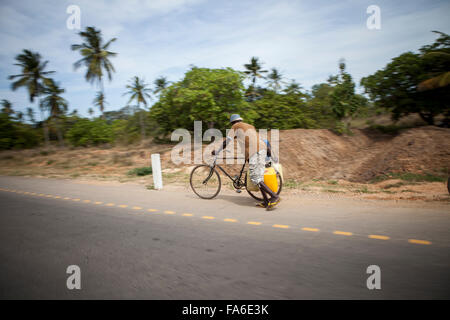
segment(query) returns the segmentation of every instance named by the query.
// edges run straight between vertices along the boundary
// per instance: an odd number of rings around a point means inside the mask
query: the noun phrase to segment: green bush
[[[140,168],[135,168],[129,171],[128,174],[128,175],[132,175],[143,176],[152,174],[152,167],[138,167]]]
[[[40,135],[36,131],[36,130],[29,125],[13,121],[9,115],[2,113],[0,116],[0,150],[11,149],[18,149],[29,148],[39,145]]]
[[[107,143],[113,143],[115,138],[113,128],[104,120],[99,118],[94,120],[84,119],[79,119],[67,133],[67,138],[73,146],[84,146],[97,145]]]

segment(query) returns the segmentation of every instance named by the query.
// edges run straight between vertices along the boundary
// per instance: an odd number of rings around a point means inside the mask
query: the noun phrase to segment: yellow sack
[[[273,167],[268,167],[270,168],[266,168],[264,174],[264,184],[268,186],[272,191],[276,193],[278,190],[277,172],[276,171]]]
[[[247,171],[247,177],[246,175],[247,182],[246,180],[247,185],[247,189],[250,191],[259,191],[259,187],[251,181],[250,177],[250,173],[248,169]]]

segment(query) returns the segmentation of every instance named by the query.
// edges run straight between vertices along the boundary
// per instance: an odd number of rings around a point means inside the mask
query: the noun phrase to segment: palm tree
[[[28,91],[30,102],[34,102],[34,98],[39,98],[42,93],[44,85],[51,80],[45,76],[55,72],[53,71],[44,71],[49,61],[42,61],[39,53],[24,49],[22,53],[16,56],[15,59],[18,63],[14,64],[21,67],[21,74],[11,75],[7,78],[11,80],[19,78],[10,85],[13,91],[21,87],[26,87]],[[41,116],[43,124],[45,143],[47,147],[49,144],[49,137],[47,124],[45,118],[45,114],[41,111]],[[40,106],[40,102],[38,100],[38,106]]]
[[[1,112],[8,115],[9,116],[11,116],[14,112],[11,102],[5,99],[4,98],[1,102],[2,108]]]
[[[154,93],[157,94],[161,92],[166,88],[167,88],[170,83],[171,82],[167,81],[167,78],[163,76],[162,76],[158,78],[154,81],[155,88]]]
[[[302,86],[293,79],[291,79],[291,81],[286,87],[284,90],[285,93],[288,94],[299,94],[303,93],[300,91],[304,88]]]
[[[280,88],[281,90],[281,83],[283,83],[282,79],[283,77],[281,73],[275,68],[272,68],[271,71],[267,77],[269,80],[269,87],[271,88],[277,93]]]
[[[450,84],[450,71],[444,71],[442,72],[436,72],[434,77],[421,82],[418,86],[418,91],[425,91],[439,88],[444,87]],[[434,58],[432,57],[440,58],[447,61],[447,65],[450,65],[450,53],[445,52],[441,51],[436,51],[434,52],[429,52],[424,55],[425,58]]]
[[[90,109],[89,107],[88,112],[91,117],[94,113],[94,110],[91,108]]]
[[[64,90],[66,89],[60,88],[59,84],[52,80],[44,87],[44,92],[47,96],[42,100],[42,107],[47,110],[48,110],[50,114],[50,118],[55,124],[58,140],[61,147],[65,146],[64,145],[64,141],[62,133],[62,129],[61,116],[67,112],[68,108],[68,103],[63,97],[59,96],[66,91]]]
[[[145,139],[145,129],[144,114],[143,110],[140,110],[140,104],[142,103],[147,107],[147,102],[146,98],[152,99],[149,93],[151,90],[145,82],[144,80],[136,76],[130,80],[130,84],[125,87],[129,90],[123,94],[126,95],[131,95],[131,96],[127,104],[134,100],[138,101],[137,102],[137,108],[139,111],[139,118],[141,130],[141,140]]]
[[[75,44],[70,47],[74,51],[79,51],[83,58],[74,63],[75,70],[84,65],[87,69],[85,76],[86,81],[90,82],[91,84],[96,82],[100,86],[100,90],[104,100],[104,86],[103,84],[104,72],[106,72],[109,80],[112,81],[112,74],[115,70],[109,58],[116,56],[118,54],[107,50],[110,44],[116,40],[116,38],[112,38],[104,44],[100,30],[95,29],[95,27],[86,27],[85,31],[79,32],[79,34],[83,39],[85,41],[81,44]],[[104,109],[102,107],[102,114]]]
[[[32,108],[29,107],[25,110],[27,110],[26,114],[30,122],[34,125],[36,121],[35,122],[34,112]]]
[[[450,36],[442,32],[436,31],[431,32],[441,35],[433,45],[424,46],[421,50],[425,59],[436,59],[442,61],[440,65],[442,66],[438,72],[434,72],[431,78],[428,79],[419,83],[418,88],[419,91],[424,91],[436,89],[444,87],[450,85],[450,70],[447,68],[450,64]]]
[[[23,119],[23,112],[19,111],[17,112],[16,113],[16,118],[20,123]]]
[[[104,108],[107,103],[105,99],[104,93],[102,91],[98,91],[96,95],[96,96],[93,101],[94,105],[98,107],[102,115],[103,118],[104,116]]]
[[[251,78],[252,82],[250,94],[252,98],[252,100],[254,100],[256,96],[256,78],[264,78],[262,74],[269,72],[266,70],[262,70],[262,64],[257,57],[252,57],[250,63],[248,64],[244,64],[244,67],[247,69],[243,72],[248,75],[247,76]]]

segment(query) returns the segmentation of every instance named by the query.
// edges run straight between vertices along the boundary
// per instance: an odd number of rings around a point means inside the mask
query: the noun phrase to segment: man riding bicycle
[[[279,203],[280,197],[267,186],[264,182],[264,175],[266,160],[266,156],[271,156],[271,151],[270,144],[266,144],[259,136],[254,126],[243,122],[243,120],[237,113],[230,116],[230,122],[232,126],[222,146],[217,150],[212,150],[212,155],[216,155],[225,148],[231,140],[236,139],[241,147],[241,150],[245,150],[245,160],[249,162],[249,173],[251,181],[258,186],[262,194],[264,201],[257,206],[265,207],[269,210]]]

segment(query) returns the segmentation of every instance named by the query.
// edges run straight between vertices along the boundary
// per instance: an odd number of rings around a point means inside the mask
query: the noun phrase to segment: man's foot
[[[256,204],[257,207],[266,208],[267,206],[268,205],[264,202],[261,202]]]
[[[274,199],[273,198],[269,200],[269,202],[266,208],[267,210],[271,210],[277,205],[278,205],[281,200],[281,199],[282,198],[278,197]]]

